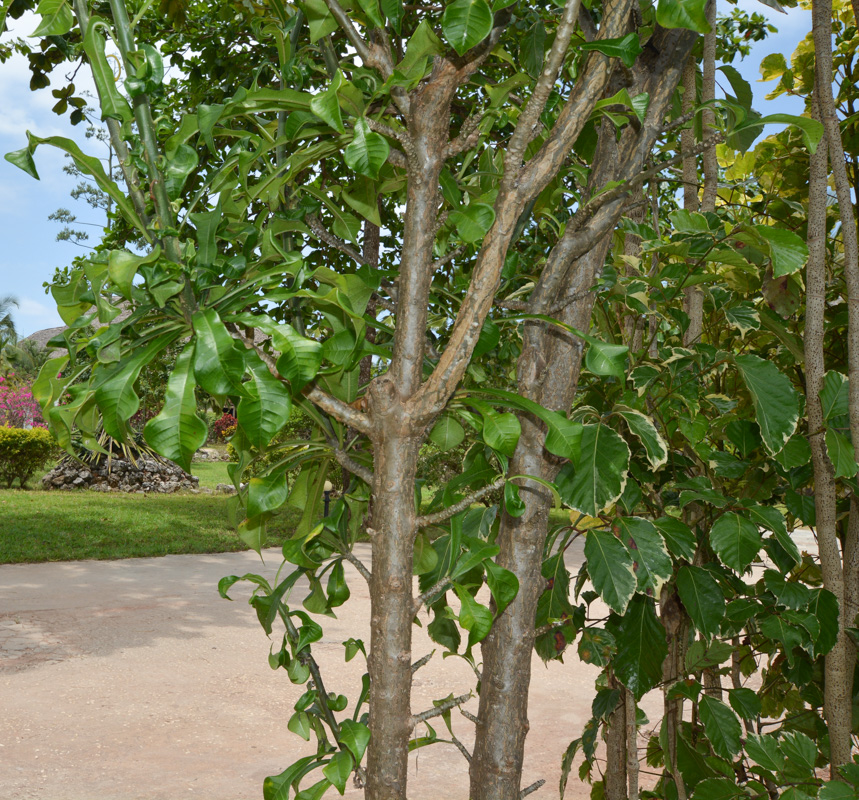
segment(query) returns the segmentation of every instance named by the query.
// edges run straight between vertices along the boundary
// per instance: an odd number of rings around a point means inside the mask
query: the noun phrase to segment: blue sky
[[[0,296],[11,294],[18,298],[20,306],[13,314],[20,335],[25,336],[37,330],[62,324],[50,296],[45,294],[42,283],[51,279],[55,268],[70,264],[73,258],[84,251],[73,244],[54,241],[60,225],[46,218],[59,207],[69,208],[83,222],[102,222],[98,214],[82,201],[74,201],[69,195],[77,180],[61,172],[65,161],[59,151],[44,147],[36,152],[36,164],[42,180],[36,181],[4,160],[0,160],[0,224],[4,245],[0,254]],[[90,153],[102,155],[95,144],[84,139],[84,124],[74,127],[50,110],[55,102],[50,90],[61,85],[58,79],[47,89],[34,93],[29,90],[29,72],[25,58],[16,57],[0,66],[0,151],[4,154],[25,146],[27,129],[40,136],[61,135],[76,139]],[[752,85],[756,109],[764,113],[802,113],[802,101],[783,96],[774,101],[765,101],[764,97],[774,84],[760,84],[758,68],[761,59],[770,53],[781,52],[788,58],[811,26],[810,12],[797,8],[781,14],[753,0],[740,0],[738,5],[745,10],[762,12],[780,31],[761,43],[756,43],[751,55],[743,62],[735,61],[734,65]],[[12,23],[15,35],[26,35],[36,28],[37,18],[30,14]],[[78,90],[93,88],[82,68],[74,79]],[[98,228],[87,228],[95,239]]]

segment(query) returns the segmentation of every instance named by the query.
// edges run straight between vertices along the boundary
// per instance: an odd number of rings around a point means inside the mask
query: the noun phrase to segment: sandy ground
[[[261,798],[263,777],[280,772],[309,747],[286,729],[293,705],[304,689],[291,684],[283,671],[271,671],[267,660],[270,644],[279,650],[280,634],[268,640],[247,603],[251,585],[240,582],[230,591],[235,603],[220,599],[216,586],[222,576],[257,572],[272,578],[281,560],[278,550],[266,551],[264,565],[254,553],[0,566],[0,800],[47,798],[54,800],[178,800],[182,798],[233,800]],[[534,656],[524,786],[543,777],[548,782],[534,797],[557,797],[561,755],[589,718],[597,670],[581,664],[572,652],[567,663],[545,666]],[[345,664],[342,642],[351,637],[368,639],[369,601],[365,583],[353,572],[349,575],[352,598],[334,619],[324,621],[325,639],[312,646],[328,688],[354,698],[364,667],[360,656]],[[453,746],[438,744],[412,753],[410,800],[467,800],[467,764]],[[430,708],[434,699],[469,691],[474,677],[464,661],[437,654],[430,664],[415,674],[412,712]],[[434,649],[423,629],[414,629],[415,659]],[[468,746],[473,739],[471,723],[454,713],[455,732]],[[660,694],[653,692],[644,699],[643,707],[653,721],[659,717]],[[572,775],[566,797],[587,798],[590,792]],[[573,575],[581,562],[581,550],[568,550]],[[348,788],[346,797],[362,797],[362,791]],[[366,547],[358,554],[369,564]]]

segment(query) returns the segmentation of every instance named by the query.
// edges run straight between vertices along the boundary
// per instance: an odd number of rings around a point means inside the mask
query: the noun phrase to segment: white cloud
[[[20,299],[17,314],[21,316],[43,316],[49,314],[55,313],[55,309],[35,300],[26,297]]]

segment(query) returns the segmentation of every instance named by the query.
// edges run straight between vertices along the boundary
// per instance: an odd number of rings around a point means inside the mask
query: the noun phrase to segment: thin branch
[[[367,126],[373,131],[387,137],[395,140],[401,143],[405,149],[412,145],[412,140],[407,130],[399,130],[375,120],[370,117],[365,117]]]
[[[502,309],[523,312],[528,312],[530,309],[530,305],[528,301],[508,300],[499,299],[494,301],[494,305]]]
[[[365,65],[370,66],[373,59],[370,49],[367,43],[357,30],[348,16],[337,0],[325,0],[327,7]]]
[[[459,750],[465,758],[470,765],[472,759],[472,755],[457,737],[451,733],[451,741]]]
[[[313,387],[304,390],[305,396],[312,402],[324,411],[345,425],[365,434],[369,435],[372,430],[372,425],[367,415],[358,411],[347,404],[328,394],[317,387]]]
[[[361,254],[345,241],[335,236],[326,229],[315,215],[306,215],[305,222],[314,234],[322,241],[332,247],[339,250],[360,264],[365,266],[366,262]]]
[[[477,145],[480,135],[479,126],[484,116],[484,110],[480,109],[477,113],[465,120],[457,137],[449,143],[445,150],[444,156],[446,159],[452,157],[468,150]]]
[[[387,161],[396,167],[406,170],[409,166],[408,158],[403,153],[391,147],[388,154]]]
[[[468,693],[445,701],[439,705],[411,717],[411,728],[413,729],[420,723],[436,717],[441,716],[450,710],[467,702],[473,696],[470,690]]]
[[[434,261],[431,267],[431,271],[435,272],[443,267],[467,249],[464,245],[460,245],[445,255]]]
[[[591,42],[597,38],[598,32],[596,25],[588,9],[580,5],[578,17],[578,22],[586,41]]]
[[[341,553],[344,558],[352,564],[369,585],[372,577],[371,573],[365,565],[352,552],[347,550]]]
[[[479,722],[478,718],[465,709],[461,708],[459,710],[461,714],[474,724],[478,724]]]
[[[698,112],[695,110],[683,114],[667,124],[662,128],[662,132],[666,133],[684,125],[692,120]]]
[[[530,794],[536,791],[540,788],[546,783],[545,779],[540,779],[527,787],[521,791],[519,797],[524,798]]]
[[[476,491],[464,498],[460,501],[435,513],[423,516],[417,518],[416,523],[417,527],[425,527],[442,522],[454,516],[461,511],[467,509],[474,503],[496,490],[502,487],[506,482],[506,478],[502,476],[498,478],[492,483]]]
[[[411,669],[413,675],[418,669],[427,664],[434,655],[435,649],[412,664]]]
[[[368,468],[353,460],[344,450],[334,447],[333,451],[335,458],[341,466],[358,477],[370,486],[373,484],[373,472]]]
[[[447,577],[440,580],[426,591],[420,594],[415,600],[413,607],[413,614],[417,615],[421,608],[429,599],[449,586],[452,582],[452,578]]]
[[[576,25],[579,14],[580,0],[567,0],[552,46],[533,92],[519,118],[508,145],[506,161],[508,171],[519,172],[526,147],[532,140],[540,123],[540,117],[551,92],[555,85],[558,75],[566,57],[568,46]]]

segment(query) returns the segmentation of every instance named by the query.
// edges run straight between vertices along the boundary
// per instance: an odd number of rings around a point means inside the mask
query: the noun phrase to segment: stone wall
[[[42,479],[43,488],[53,490],[91,489],[96,491],[147,492],[170,493],[182,490],[198,491],[199,478],[185,473],[176,463],[141,455],[135,463],[122,458],[114,457],[89,465],[70,460],[62,461]]]

